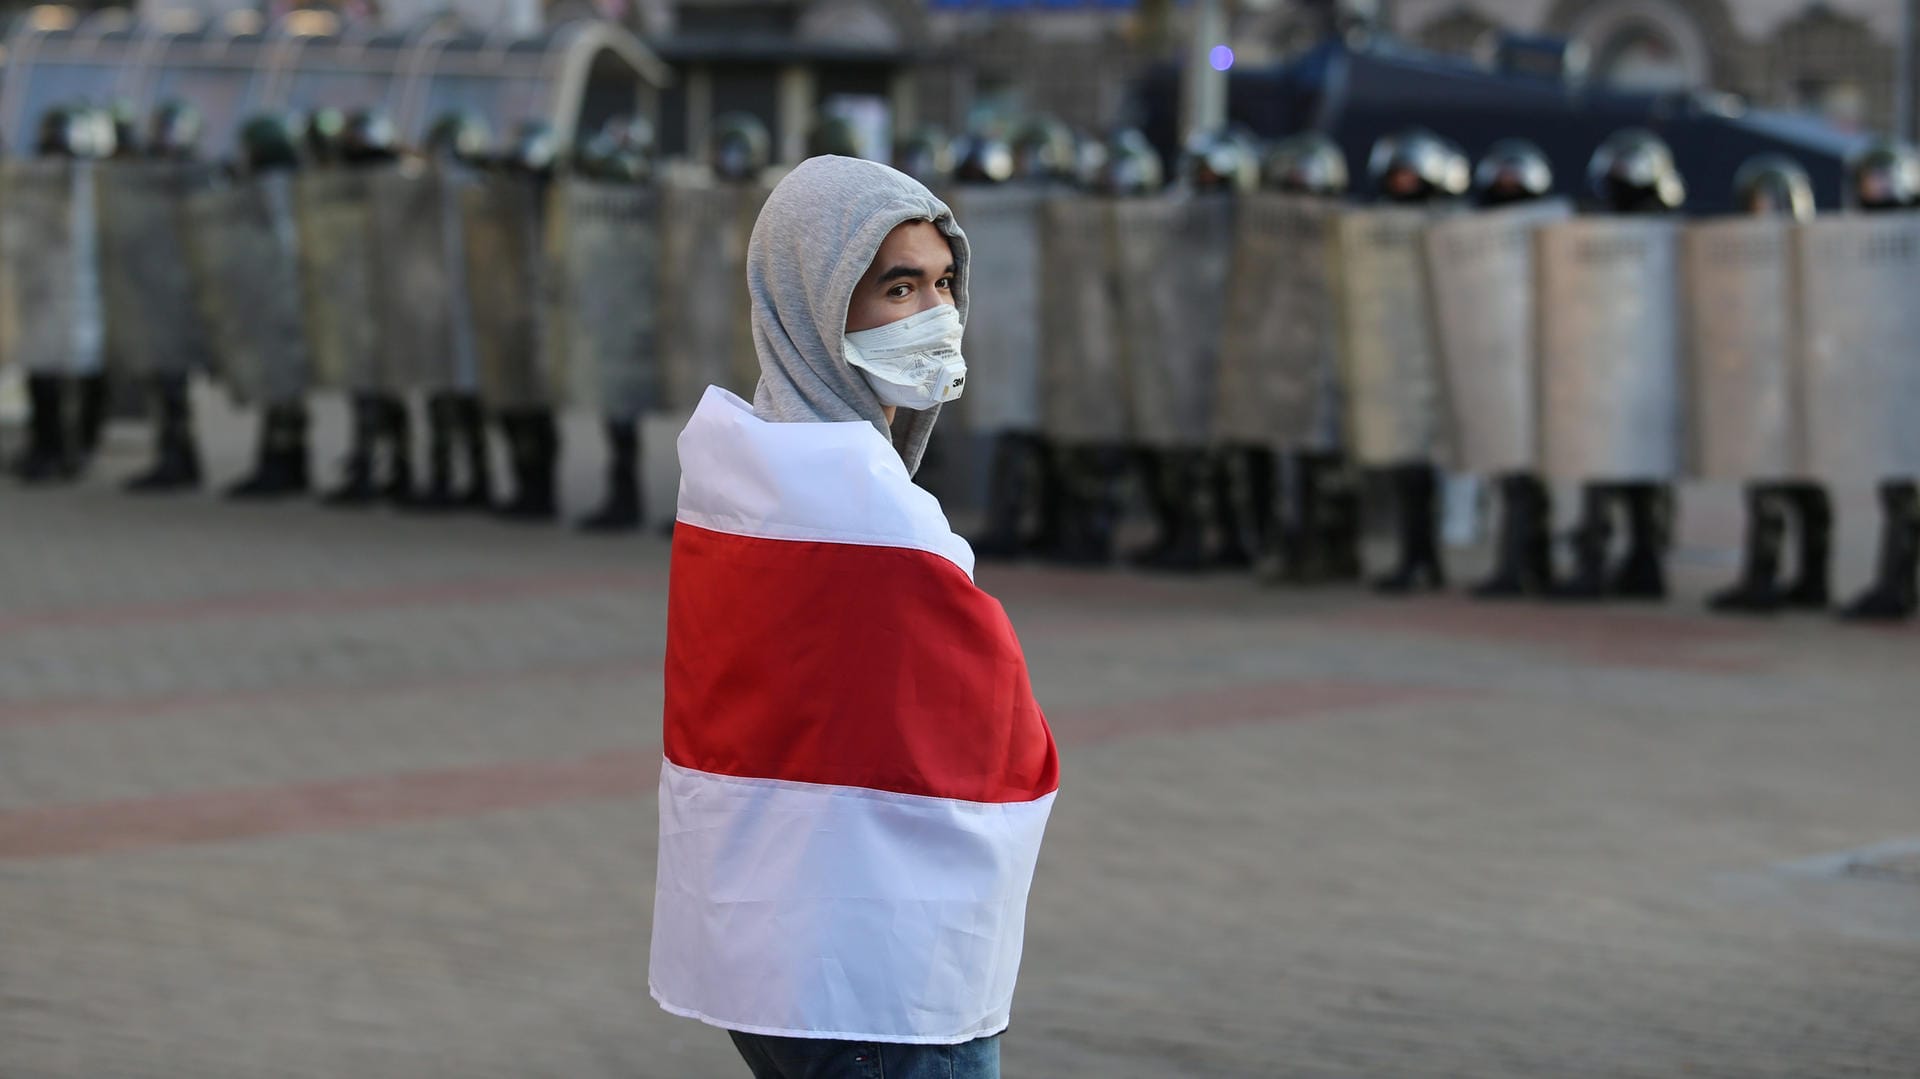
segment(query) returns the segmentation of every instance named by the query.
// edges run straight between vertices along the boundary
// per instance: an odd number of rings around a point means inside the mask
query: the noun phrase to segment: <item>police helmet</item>
[[[1554,179],[1551,166],[1545,154],[1532,142],[1518,138],[1501,140],[1488,149],[1476,167],[1473,186],[1480,203],[1485,206],[1498,206],[1544,198],[1552,193]]]
[[[341,142],[342,159],[353,164],[367,164],[391,161],[399,154],[399,140],[393,120],[383,111],[376,109],[359,109],[350,114]]]
[[[426,147],[430,155],[471,164],[484,160],[493,142],[492,130],[484,114],[474,111],[457,110],[444,113],[432,124],[426,138]]]
[[[1735,203],[1740,212],[1756,216],[1781,215],[1804,221],[1815,215],[1815,200],[1809,173],[1796,160],[1783,154],[1772,153],[1755,156],[1746,161],[1737,172],[1733,182]]]
[[[111,126],[114,138],[113,147],[108,156],[131,156],[139,151],[139,140],[137,108],[132,101],[122,98],[114,100],[106,110],[107,121]]]
[[[505,156],[504,164],[512,171],[538,176],[550,175],[559,164],[561,153],[560,141],[552,126],[543,121],[531,120],[519,124]]]
[[[992,135],[976,134],[963,139],[956,174],[957,178],[968,183],[1002,183],[1012,179],[1016,174],[1016,156],[1013,146],[1006,141]]]
[[[652,178],[654,138],[652,124],[643,117],[617,116],[606,121],[581,144],[577,157],[580,170],[590,178],[615,182],[636,183],[647,181]]]
[[[893,147],[893,163],[896,168],[930,186],[937,186],[954,176],[956,159],[955,145],[939,127],[929,125],[921,128],[897,140]]]
[[[1590,193],[1600,206],[1614,213],[1659,213],[1678,210],[1686,200],[1685,186],[1668,145],[1650,130],[1631,128],[1616,132],[1602,143],[1590,160],[1587,177]]]
[[[1104,165],[1100,172],[1099,188],[1106,194],[1126,196],[1152,194],[1164,184],[1164,169],[1158,152],[1138,129],[1126,129],[1117,133],[1109,142]]]
[[[152,156],[164,158],[183,158],[191,156],[195,152],[202,133],[203,123],[200,111],[190,103],[180,99],[172,99],[162,103],[155,109],[150,121],[147,150]]]
[[[1414,128],[1386,136],[1375,143],[1369,158],[1369,175],[1377,196],[1391,202],[1414,203],[1459,197],[1467,193],[1471,182],[1471,170],[1464,153],[1451,143],[1424,129]]]
[[[1317,131],[1305,131],[1283,138],[1268,151],[1262,165],[1262,180],[1267,187],[1283,192],[1336,198],[1345,193],[1349,185],[1349,172],[1345,154],[1331,138]]]
[[[835,155],[853,157],[861,156],[857,129],[847,117],[836,115],[827,115],[822,117],[809,134],[807,142],[807,156]]]
[[[1912,209],[1920,205],[1920,154],[1909,144],[1893,139],[1877,139],[1849,161],[1847,173],[1848,204],[1853,208],[1869,211]]]
[[[771,159],[771,136],[766,126],[753,114],[742,112],[734,112],[717,117],[709,144],[710,162],[716,174],[726,179],[739,181],[753,179],[767,167]]]
[[[328,106],[323,106],[310,111],[306,119],[304,138],[309,156],[318,164],[338,164],[343,158],[343,147],[348,121],[347,115],[343,110]]]
[[[301,160],[300,146],[301,138],[297,119],[281,112],[255,115],[243,124],[240,136],[242,159],[247,171],[256,173],[297,168]]]
[[[1236,133],[1217,133],[1198,137],[1185,149],[1180,162],[1180,175],[1183,182],[1193,190],[1247,192],[1257,187],[1260,175],[1260,163],[1250,138]]]
[[[1071,128],[1057,120],[1041,117],[1026,122],[1015,132],[1011,146],[1014,179],[1031,180],[1070,179],[1075,175],[1077,150],[1075,137]]]

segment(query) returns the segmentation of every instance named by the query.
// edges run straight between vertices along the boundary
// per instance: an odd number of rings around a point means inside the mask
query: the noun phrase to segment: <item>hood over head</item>
[[[753,337],[762,372],[754,397],[754,414],[770,422],[869,422],[889,437],[911,473],[916,472],[940,408],[899,411],[890,430],[880,401],[862,374],[844,361],[842,346],[852,292],[893,228],[910,221],[932,221],[950,241],[956,268],[953,295],[963,324],[967,316],[969,255],[966,238],[948,207],[919,182],[883,164],[849,157],[822,156],[803,161],[772,190],[755,224],[749,244],[747,267]]]

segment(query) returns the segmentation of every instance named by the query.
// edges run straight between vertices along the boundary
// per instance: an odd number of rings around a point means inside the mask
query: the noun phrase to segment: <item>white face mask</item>
[[[860,370],[883,404],[919,410],[958,399],[964,390],[966,367],[961,351],[963,326],[955,305],[943,304],[885,325],[844,334],[843,355],[848,364]]]

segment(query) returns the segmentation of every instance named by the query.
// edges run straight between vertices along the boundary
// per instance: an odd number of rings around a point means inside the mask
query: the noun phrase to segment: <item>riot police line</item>
[[[1495,144],[1476,165],[1445,139],[1413,130],[1380,141],[1356,184],[1338,147],[1310,132],[1265,149],[1234,135],[1196,143],[1171,177],[1137,133],[1086,142],[1058,124],[1033,122],[1010,140],[911,138],[895,157],[952,202],[977,251],[967,352],[978,375],[953,413],[993,447],[980,556],[1110,564],[1132,491],[1143,495],[1156,535],[1126,560],[1150,568],[1248,567],[1271,583],[1359,579],[1364,487],[1386,492],[1397,558],[1378,586],[1392,593],[1445,586],[1437,510],[1443,469],[1483,476],[1496,495],[1495,566],[1475,596],[1662,599],[1678,482],[1699,478],[1747,483],[1747,533],[1741,578],[1710,601],[1716,610],[1754,612],[1829,605],[1833,484],[1880,483],[1881,551],[1874,579],[1843,611],[1863,619],[1911,616],[1920,548],[1920,312],[1908,296],[1920,258],[1920,160],[1909,147],[1881,142],[1852,162],[1847,212],[1816,216],[1804,170],[1785,157],[1756,158],[1735,181],[1743,217],[1684,220],[1685,183],[1656,135],[1624,130],[1595,149],[1579,206],[1558,198],[1545,157],[1521,140]],[[241,162],[222,170],[195,162],[158,118],[145,158],[112,157],[112,125],[78,113],[49,115],[40,159],[0,165],[0,354],[31,372],[33,437],[15,472],[30,480],[70,475],[97,427],[100,372],[110,365],[151,383],[158,460],[134,486],[160,490],[198,483],[184,378],[201,363],[263,412],[258,465],[233,495],[276,498],[308,491],[305,394],[320,388],[351,393],[354,436],[330,503],[485,508],[532,520],[553,518],[559,408],[588,408],[606,419],[608,496],[592,527],[639,524],[638,417],[689,405],[710,382],[749,392],[758,369],[739,291],[747,237],[767,187],[768,135],[745,117],[718,124],[706,172],[656,172],[644,125],[619,120],[567,155],[535,124],[499,152],[474,118],[447,116],[418,154],[403,153],[378,115],[320,113],[299,124],[269,116],[248,123]],[[510,496],[499,498],[486,461],[489,417],[509,444]],[[426,397],[428,462],[416,483],[409,420],[411,395]],[[1578,484],[1578,521],[1555,536],[1552,490]],[[137,283],[188,265],[194,297]],[[828,124],[815,133],[814,152],[852,152],[851,133]]]

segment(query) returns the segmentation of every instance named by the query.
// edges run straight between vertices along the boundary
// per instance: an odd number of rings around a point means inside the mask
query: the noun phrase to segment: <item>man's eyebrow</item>
[[[883,272],[878,281],[879,285],[903,278],[924,279],[926,275],[925,271],[917,267],[901,264],[892,267]],[[951,276],[957,272],[957,264],[949,264],[943,272],[942,276]]]

